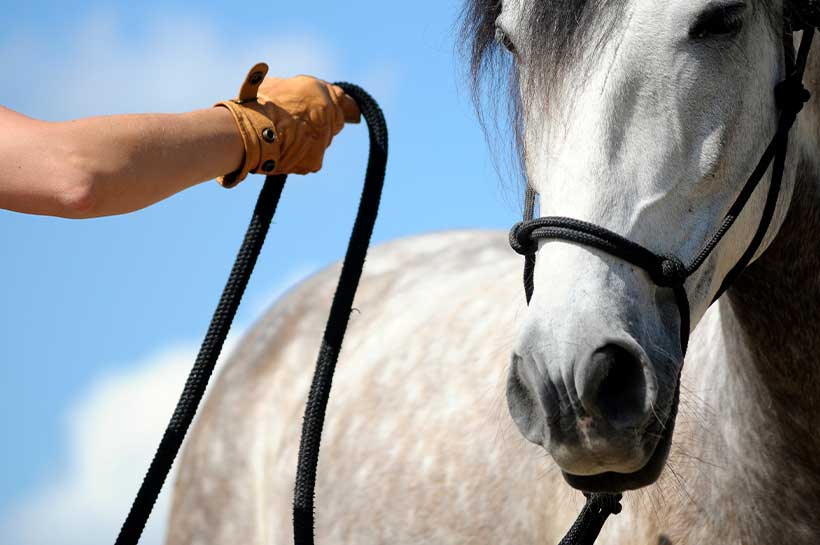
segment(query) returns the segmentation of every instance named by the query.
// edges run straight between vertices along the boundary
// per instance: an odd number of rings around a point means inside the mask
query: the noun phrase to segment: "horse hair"
[[[532,101],[544,101],[555,89],[558,84],[567,80],[572,71],[591,69],[592,63],[585,62],[585,57],[592,57],[608,40],[611,33],[622,20],[627,11],[627,0],[555,0],[543,1],[523,0],[522,23],[519,31],[517,49],[527,51],[526,82],[521,82],[518,61],[496,39],[496,22],[502,11],[502,0],[466,0],[462,11],[460,51],[468,66],[474,106],[496,160],[514,157],[512,174],[520,176],[524,173],[523,112],[533,106]],[[773,30],[780,30],[783,5],[772,0],[761,0],[752,6],[756,9],[763,9],[771,22]],[[521,83],[532,89],[543,89],[542,93],[523,96],[519,91]],[[492,138],[490,128],[500,135],[512,134],[513,138]],[[498,143],[511,145],[509,150],[498,149]]]

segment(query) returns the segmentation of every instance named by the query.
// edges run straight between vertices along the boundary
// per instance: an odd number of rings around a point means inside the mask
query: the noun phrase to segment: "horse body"
[[[460,232],[414,238],[373,249],[365,272],[331,396],[317,485],[317,543],[556,544],[583,504],[581,495],[568,486],[542,450],[524,440],[509,420],[503,400],[511,344],[525,307],[520,286],[520,259],[511,253],[501,232]],[[772,248],[730,293],[730,298],[712,308],[694,333],[683,376],[681,410],[667,470],[656,485],[626,495],[624,513],[609,520],[599,541],[602,545],[657,544],[663,535],[676,545],[740,543],[815,543],[820,531],[815,513],[820,506],[820,441],[812,426],[820,411],[820,372],[815,359],[820,319],[812,302],[820,299],[820,275],[805,255],[819,255],[816,241],[803,233],[820,226],[817,195],[805,195]],[[316,351],[338,271],[335,266],[297,288],[274,307],[247,336],[215,384],[180,461],[168,545],[286,544],[291,541],[290,512],[301,419]]]
[[[612,256],[558,242],[541,245],[535,280],[535,299],[528,309],[521,290],[520,259],[508,249],[504,234],[478,231],[437,234],[395,242],[370,251],[331,395],[317,482],[317,543],[474,544],[522,543],[535,545],[557,543],[581,507],[584,497],[566,483],[560,470],[586,472],[635,462],[614,451],[603,435],[570,446],[555,442],[562,427],[588,426],[590,420],[546,412],[528,412],[520,395],[524,374],[534,400],[559,383],[569,386],[591,350],[608,337],[648,356],[642,364],[659,388],[644,387],[652,409],[662,414],[682,361],[675,362],[677,326],[668,297]],[[817,543],[820,529],[820,437],[815,428],[820,412],[820,242],[820,112],[815,98],[793,131],[788,178],[765,250],[720,301],[707,310],[710,297],[751,236],[763,204],[758,196],[702,274],[689,287],[695,325],[680,376],[680,402],[669,456],[658,482],[625,495],[623,512],[606,523],[600,545]],[[282,545],[291,541],[290,506],[304,402],[339,267],[333,267],[302,284],[278,303],[246,337],[214,385],[185,448],[175,492],[168,545]],[[631,186],[620,198],[609,188],[550,187],[574,155],[549,157],[538,154],[546,136],[532,136],[541,125],[532,115],[523,136],[529,178],[543,194],[542,210],[592,216],[608,207],[626,235],[662,239],[651,247],[680,252],[675,229],[651,230],[671,201],[672,218],[686,209],[673,204],[689,191],[683,176],[674,187]],[[739,182],[730,173],[744,172],[733,152],[770,131],[771,111],[757,126],[747,115],[743,131],[731,123],[739,117],[723,102],[727,125],[676,144],[698,148],[695,205],[719,195],[720,200],[695,213],[709,228]],[[805,81],[815,96],[820,96],[820,47],[814,47]],[[600,58],[628,57],[635,44],[623,37]],[[682,224],[682,234],[705,238],[710,229]],[[622,0],[646,10],[663,10],[666,3]],[[620,85],[617,75],[607,75],[589,86]],[[570,389],[559,410],[579,406]],[[619,159],[618,168],[643,176],[647,173]],[[769,36],[751,46],[757,52],[778,41]],[[755,77],[777,80],[780,76],[763,67]],[[497,10],[500,2],[476,0],[476,6]],[[602,146],[610,161],[624,150]],[[648,434],[637,424],[620,433]],[[597,139],[602,128],[592,124],[587,132]],[[761,92],[760,103],[771,102],[770,91]],[[622,24],[640,26],[641,20],[627,18]],[[519,9],[526,0],[502,3]],[[530,360],[512,358],[526,351]],[[673,11],[691,4],[674,3]]]
[[[317,483],[317,539],[319,543],[543,543],[558,539],[584,501],[566,485],[539,450],[525,441],[510,422],[504,400],[504,386],[516,324],[525,307],[520,285],[520,259],[510,251],[504,233],[471,231],[437,234],[395,242],[371,250],[357,297],[331,395]],[[279,302],[248,334],[215,383],[186,446],[175,491],[168,544],[284,544],[291,541],[290,514],[301,420],[315,357],[339,269],[334,266],[301,285]]]

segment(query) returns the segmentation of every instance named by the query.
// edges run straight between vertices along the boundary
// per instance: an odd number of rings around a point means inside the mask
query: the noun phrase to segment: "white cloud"
[[[319,39],[305,32],[277,31],[273,37],[259,31],[245,32],[229,29],[186,12],[181,16],[163,15],[143,23],[136,41],[127,20],[113,12],[91,13],[77,26],[68,30],[38,29],[43,35],[34,35],[34,31],[11,33],[0,39],[0,71],[4,76],[0,86],[0,95],[9,107],[33,116],[53,120],[114,113],[183,111],[211,106],[216,101],[235,96],[248,69],[256,62],[265,61],[270,65],[272,75],[289,76],[304,72],[319,75],[329,73],[332,62],[330,51]],[[70,43],[64,50],[56,52],[49,36],[56,32]]]
[[[62,459],[66,461],[54,477],[27,495],[7,513],[0,513],[0,545],[108,545],[113,542],[171,414],[196,354],[195,343],[180,343],[143,360],[97,378],[64,415],[68,443]],[[252,312],[245,314],[254,320],[291,287],[315,270],[314,266],[304,265],[296,268],[262,295],[246,302]],[[160,545],[163,541],[169,505],[169,492],[174,479],[173,471],[154,510],[141,544]],[[225,345],[220,363],[225,360],[246,328],[238,322]]]
[[[195,355],[194,346],[181,345],[164,351],[133,366],[126,371],[102,377],[92,384],[82,398],[65,416],[68,440],[65,466],[58,476],[30,495],[0,520],[0,533],[5,543],[19,545],[93,545],[112,544],[175,404]],[[144,545],[159,545],[162,541],[168,504],[167,485],[145,534]]]

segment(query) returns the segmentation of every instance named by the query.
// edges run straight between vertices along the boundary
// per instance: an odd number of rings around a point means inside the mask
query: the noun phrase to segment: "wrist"
[[[207,126],[213,127],[212,132],[215,138],[221,143],[220,148],[224,150],[221,163],[224,167],[219,171],[219,175],[229,172],[237,171],[242,165],[245,157],[245,149],[240,131],[231,112],[224,108],[212,108],[201,112],[206,113],[209,119]]]
[[[241,137],[244,153],[241,166],[218,178],[217,181],[226,188],[234,187],[250,173],[273,174],[279,159],[281,145],[273,118],[273,113],[258,99],[258,90],[268,70],[266,63],[257,63],[250,70],[240,89],[239,96],[235,99],[218,102],[214,105],[215,109],[230,112]]]

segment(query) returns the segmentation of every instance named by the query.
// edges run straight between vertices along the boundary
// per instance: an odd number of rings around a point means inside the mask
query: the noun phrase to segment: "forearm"
[[[240,165],[243,155],[243,145],[235,123],[229,112],[223,108],[213,108],[182,114],[144,114],[90,118],[57,124],[55,131],[59,138],[72,143],[72,159],[76,168],[87,176],[88,192],[88,204],[78,210],[81,217],[112,215],[141,209],[189,187],[235,170]]]
[[[79,218],[103,216],[138,210],[191,186],[235,170],[241,164],[244,151],[241,138],[231,114],[222,107],[181,114],[145,114],[96,117],[58,123],[46,123],[26,119],[25,129],[4,133],[15,136],[3,142],[4,164],[12,163],[2,178],[3,188],[0,206],[23,212]]]

